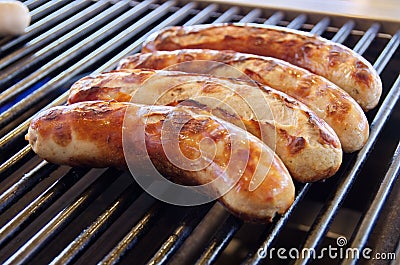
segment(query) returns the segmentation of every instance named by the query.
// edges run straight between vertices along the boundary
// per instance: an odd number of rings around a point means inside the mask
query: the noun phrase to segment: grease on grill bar
[[[0,40],[0,67],[1,71],[0,90],[0,149],[2,153],[0,160],[0,204],[0,262],[10,264],[31,262],[36,264],[86,262],[159,264],[184,262],[190,264],[258,264],[268,261],[258,254],[261,247],[267,253],[271,248],[288,247],[320,249],[329,244],[335,246],[336,236],[346,236],[349,246],[361,249],[373,241],[374,224],[383,227],[379,214],[387,214],[386,200],[399,184],[396,177],[399,173],[398,126],[400,119],[400,108],[397,102],[400,92],[399,57],[400,32],[385,32],[385,22],[376,23],[348,18],[333,19],[327,15],[314,23],[308,23],[314,15],[281,11],[242,8],[235,6],[191,2],[187,4],[174,1],[52,1],[25,1],[32,14],[32,22],[25,35],[15,38],[5,37]],[[367,113],[371,126],[371,136],[366,146],[356,154],[345,155],[342,168],[335,176],[324,183],[297,185],[296,201],[286,214],[268,225],[245,224],[212,204],[196,207],[175,207],[156,201],[142,191],[128,174],[113,170],[86,170],[55,166],[42,161],[32,153],[23,138],[32,116],[39,111],[65,102],[68,85],[85,73],[97,73],[112,69],[122,57],[140,51],[140,45],[151,32],[170,25],[230,22],[253,22],[280,25],[310,31],[348,46],[367,58],[380,74],[384,85],[383,98],[377,109]],[[293,262],[297,264],[352,264],[355,260],[316,260],[306,257]],[[396,251],[396,244],[384,238],[375,248]],[[399,238],[399,232],[389,225],[387,233]],[[282,264],[275,255],[269,264]],[[355,219],[353,227],[348,220],[349,213]],[[308,209],[308,202],[313,202],[317,209]]]

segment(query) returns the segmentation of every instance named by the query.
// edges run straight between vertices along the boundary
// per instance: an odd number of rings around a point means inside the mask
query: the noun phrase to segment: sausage
[[[71,87],[68,102],[73,103],[89,100],[109,100],[126,101],[131,97],[130,102],[153,105],[176,105],[183,101],[199,108],[205,108],[214,115],[247,130],[264,141],[270,148],[274,149],[287,167],[293,178],[301,182],[317,181],[332,176],[340,166],[342,158],[342,152],[339,139],[332,129],[303,104],[283,93],[257,83],[238,79],[217,78],[207,75],[168,71],[125,69],[82,78]]]
[[[344,152],[353,152],[362,148],[367,140],[369,135],[369,128],[368,121],[359,105],[344,91],[328,80],[320,76],[281,60],[270,57],[266,57],[240,53],[231,51],[222,51],[203,49],[185,49],[187,50],[165,51],[160,51],[142,54],[139,53],[128,57],[120,61],[117,69],[132,69],[147,68],[159,70],[169,67],[168,69],[174,67],[185,70],[185,67],[179,63],[197,60],[217,61],[234,67],[253,79],[263,84],[283,92],[302,102],[317,114],[320,118],[324,120],[334,129],[340,140]],[[227,76],[223,68],[220,74],[218,67],[214,67],[207,72],[209,74]]]
[[[366,112],[376,106],[382,93],[382,84],[379,76],[368,61],[347,47],[312,34],[281,27],[248,23],[248,24],[235,23],[231,24],[200,25],[173,27],[167,28],[151,35],[144,43],[142,52],[149,52],[159,50],[174,50],[192,48],[203,48],[219,50],[231,50],[258,55],[275,57],[299,66],[324,77],[336,84],[352,96]]]
[[[233,213],[246,220],[266,222],[271,220],[276,213],[283,214],[292,203],[294,198],[294,185],[286,168],[273,151],[257,138],[243,130],[195,108],[162,106],[147,106],[128,103],[96,101],[78,103],[67,106],[54,107],[38,114],[32,121],[26,137],[35,152],[49,162],[74,166],[104,167],[113,166],[123,168],[127,166],[123,150],[124,146],[122,129],[127,120],[131,121],[130,126],[143,128],[144,142],[142,146],[134,140],[128,142],[132,150],[143,148],[158,171],[174,182],[186,185],[202,185],[219,178],[220,182],[212,182],[208,192],[224,195],[218,199]],[[216,147],[216,152],[206,152],[202,158],[209,159],[209,155],[215,154],[209,165],[197,170],[187,169],[171,162],[163,145],[162,131],[168,122],[173,122],[170,133],[178,140],[180,150],[185,157],[194,159],[201,150],[214,150],[210,147]],[[243,173],[236,178],[237,172],[227,168],[228,161],[233,164],[242,163],[244,167]],[[260,182],[256,188],[250,189],[250,182],[256,180]],[[133,158],[141,161],[141,153],[137,152]],[[227,186],[233,186],[225,195],[221,194]],[[201,141],[212,138],[213,142]],[[136,136],[133,132],[130,136]]]

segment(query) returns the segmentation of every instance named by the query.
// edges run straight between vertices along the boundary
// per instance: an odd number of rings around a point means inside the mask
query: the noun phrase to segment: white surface
[[[19,35],[24,33],[25,29],[29,24],[31,19],[28,8],[22,3],[18,1],[0,1],[0,35]]]

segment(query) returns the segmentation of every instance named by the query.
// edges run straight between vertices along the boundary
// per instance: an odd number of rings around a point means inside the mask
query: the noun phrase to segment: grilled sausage
[[[164,51],[160,51],[142,54],[139,53],[121,60],[118,69],[135,69],[144,68],[160,70],[165,68],[172,69],[174,66],[185,71],[185,65],[178,64],[185,62],[197,60],[217,61],[232,66],[257,81],[287,94],[302,102],[317,114],[320,118],[324,120],[334,129],[340,140],[344,152],[352,152],[361,149],[367,140],[369,135],[369,129],[368,122],[361,108],[348,94],[331,82],[302,68],[297,67],[281,60],[270,57],[266,57],[240,53],[229,51],[222,51],[202,49],[186,49],[188,50]],[[226,76],[225,71],[226,67],[218,67],[218,65],[208,71],[208,73]]]
[[[128,103],[93,101],[79,103],[67,106],[54,107],[41,113],[33,119],[30,125],[27,137],[33,149],[39,156],[52,163],[76,166],[105,167],[109,166],[126,167],[123,148],[123,135],[122,131],[124,120],[130,119],[133,126],[143,126],[145,145],[141,146],[132,141],[132,149],[145,148],[149,157],[157,170],[173,181],[184,185],[202,185],[217,179],[221,181],[212,183],[210,193],[216,193],[222,195],[225,185],[234,185],[231,189],[219,199],[231,212],[246,220],[265,222],[271,220],[276,213],[283,214],[292,203],[294,198],[294,185],[286,168],[277,156],[261,141],[244,130],[193,108],[160,106],[156,107],[139,105]],[[198,170],[183,169],[172,163],[166,155],[161,133],[167,121],[172,121],[180,130],[172,131],[179,142],[180,150],[185,157],[195,159],[200,151],[200,145],[204,145],[201,150],[209,150],[211,144],[216,147],[215,156],[208,166]],[[240,175],[235,185],[235,178],[236,172],[227,170],[226,165],[230,159],[234,160],[239,158],[241,161],[229,161],[235,164],[245,161],[243,174]],[[251,191],[249,183],[255,179],[259,180],[261,184]],[[213,144],[201,140],[206,138],[213,139]],[[140,161],[142,157],[135,157]],[[231,146],[236,146],[235,151]]]
[[[195,106],[200,107],[206,107],[213,114],[247,130],[261,139],[270,147],[275,150],[288,169],[293,178],[301,182],[317,181],[332,176],[338,169],[341,163],[342,155],[340,142],[333,130],[304,105],[296,100],[280,92],[259,84],[237,79],[216,78],[211,76],[169,71],[158,71],[130,69],[125,69],[82,78],[73,85],[70,90],[69,103],[90,100],[109,100],[126,101],[133,95],[131,102],[145,104],[169,105],[190,99],[196,101]],[[152,72],[154,76],[150,77]]]
[[[273,26],[254,24],[244,24],[236,23],[232,24],[200,25],[177,27],[171,27],[152,34],[143,45],[142,52],[149,52],[159,50],[174,50],[192,48],[202,48],[220,50],[232,50],[259,55],[275,57],[287,61],[324,77],[336,84],[351,95],[360,105],[366,111],[375,107],[379,100],[382,90],[382,84],[379,76],[368,61],[353,51],[344,46],[314,35],[296,30]]]

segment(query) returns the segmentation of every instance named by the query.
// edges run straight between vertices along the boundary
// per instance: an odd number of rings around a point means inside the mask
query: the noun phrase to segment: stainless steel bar
[[[157,216],[160,212],[161,203],[159,202],[152,207],[134,227],[130,230],[128,234],[125,235],[123,239],[121,239],[117,246],[108,253],[99,263],[103,265],[109,265],[118,263],[119,260],[123,258],[123,257],[129,249],[133,248],[144,235],[148,230],[150,226],[155,220]]]
[[[192,2],[187,4],[178,10],[173,14],[144,34],[133,43],[127,47],[122,51],[115,56],[105,64],[100,67],[93,72],[95,74],[111,70],[113,69],[119,60],[130,54],[138,52],[140,49],[140,47],[147,37],[152,33],[165,27],[173,25],[177,23],[190,13],[192,9],[196,7],[196,3]],[[143,26],[147,25],[145,19],[143,22]],[[157,17],[153,18],[157,20]]]
[[[194,264],[196,260],[201,254],[204,248],[216,232],[227,219],[229,218],[230,214],[219,202],[214,202],[211,208],[199,223],[188,238],[183,243],[178,252],[175,253],[175,254],[168,263],[172,265],[189,264]]]
[[[371,151],[384,125],[392,111],[400,95],[400,74],[395,83],[390,90],[375,117],[370,127],[371,129],[369,138],[365,145],[358,153],[355,161],[348,174],[340,180],[337,190],[335,192],[327,202],[321,211],[310,229],[310,233],[303,247],[303,248],[316,249],[322,238],[326,233],[328,229],[328,225],[336,214],[342,201],[343,201],[351,187],[362,166],[365,162]],[[295,265],[304,265],[308,263],[310,257],[302,257],[295,262]]]
[[[368,210],[362,218],[355,235],[350,247],[352,249],[357,249],[361,252],[364,247],[379,216],[379,214],[387,198],[390,193],[395,182],[399,174],[400,170],[400,142],[399,142],[393,156],[392,161],[388,170],[385,176],[380,185],[379,189],[374,198]],[[352,265],[357,263],[357,259],[344,259],[341,265]]]
[[[400,30],[396,32],[396,33],[391,39],[373,65],[377,72],[380,74],[386,66],[389,61],[399,46],[400,42]]]
[[[27,6],[29,10],[31,10],[42,4],[44,4],[42,3],[47,1],[44,0],[30,0],[22,2]]]
[[[271,16],[263,23],[266,25],[275,25],[279,23],[284,17],[284,13],[280,11],[276,12]]]
[[[97,239],[122,213],[140,194],[140,190],[138,186],[132,184],[121,193],[118,197],[99,217],[67,246],[63,250],[60,254],[53,259],[50,264],[54,265],[59,264],[69,264],[75,261],[82,252],[89,247],[91,243]]]
[[[88,171],[88,169],[73,169],[56,181],[45,191],[36,198],[27,206],[19,212],[18,212],[16,216],[10,220],[0,228],[0,248],[4,246],[4,244],[10,241],[10,239],[18,233],[39,215],[43,212],[56,200],[66,191]]]
[[[380,28],[380,24],[378,23],[374,23],[364,34],[360,40],[357,43],[353,49],[353,50],[361,55],[363,54],[375,38],[377,35]]]
[[[304,14],[302,14],[298,16],[290,22],[287,26],[287,28],[293,29],[297,29],[301,28],[306,21],[307,20],[307,16]]]
[[[3,163],[0,166],[0,175],[1,175],[13,166],[23,158],[31,152],[31,147],[28,145],[27,145]]]
[[[229,21],[233,18],[232,17],[239,13],[239,11],[240,11],[238,7],[231,7],[217,18],[213,23],[221,23]]]
[[[211,4],[206,7],[197,14],[195,16],[185,23],[182,25],[190,25],[203,23],[205,21],[210,17],[211,13],[218,9],[218,5],[214,4]]]
[[[258,18],[262,15],[262,10],[257,8],[255,9],[253,9],[242,18],[239,22],[242,23],[247,23],[252,22]]]
[[[106,172],[99,177],[96,181],[82,192],[76,200],[61,211],[55,216],[31,238],[25,243],[3,263],[6,264],[26,264],[33,257],[46,245],[62,230],[80,213],[95,199],[100,195],[103,190],[110,186],[116,179],[112,176],[113,172]]]
[[[40,182],[43,177],[47,176],[59,166],[42,161],[41,163],[27,173],[0,195],[0,213],[2,213],[16,201],[20,198],[35,185]]]
[[[243,223],[243,221],[231,215],[227,219],[222,226],[211,239],[208,243],[208,246],[204,250],[204,251],[196,262],[197,265],[213,264],[216,260],[229,243],[237,231],[239,230]]]
[[[7,43],[8,43],[14,38],[11,36],[5,36],[1,38],[0,41],[0,47],[6,44]]]
[[[344,42],[353,29],[355,25],[355,21],[353,20],[349,20],[342,26],[332,39],[332,41],[339,43],[340,43]]]
[[[325,17],[322,19],[316,24],[314,26],[311,30],[310,33],[317,34],[315,35],[320,35],[326,30],[330,23],[330,19],[329,17]]]
[[[52,1],[47,1],[46,3],[35,9],[30,12],[31,18],[33,20],[35,20],[43,14],[41,13],[51,13],[55,10],[56,10],[65,3],[65,1],[59,0],[50,0]],[[86,1],[88,0],[84,0]]]
[[[189,236],[196,226],[201,220],[209,209],[211,207],[204,206],[199,208],[200,207],[193,208],[186,215],[179,225],[168,238],[164,242],[156,253],[147,263],[149,265],[156,265],[167,264],[169,260],[182,244],[185,239]]]

